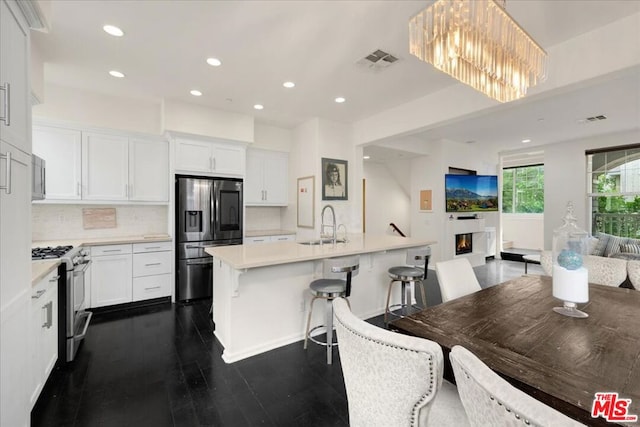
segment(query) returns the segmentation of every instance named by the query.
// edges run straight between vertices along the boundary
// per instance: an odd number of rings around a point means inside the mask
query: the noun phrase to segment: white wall
[[[67,121],[85,125],[159,135],[161,131],[160,122],[160,103],[154,103],[127,98],[123,98],[102,94],[78,90],[66,87],[49,84],[45,84],[44,93],[44,102],[32,108],[34,119],[39,117]]]
[[[254,142],[250,147],[288,152],[290,151],[293,143],[293,131],[291,130],[256,122],[254,125],[254,136],[253,140]]]
[[[273,207],[246,207],[245,212],[245,219],[246,231],[269,230],[278,230],[283,229],[281,219],[281,210],[287,208]],[[285,228],[288,230],[296,230],[293,228]]]
[[[32,208],[32,240],[36,241],[45,240],[66,240],[80,238],[135,236],[165,234],[169,232],[167,217],[168,206],[144,205],[82,205],[60,204],[43,204],[33,203]],[[83,229],[82,208],[105,208],[112,207],[116,209],[116,220],[117,226],[113,228],[97,229]]]
[[[170,101],[163,101],[161,111],[161,128],[163,132],[169,130],[245,142],[253,142],[254,136],[254,120],[253,116],[221,111],[192,104]]]
[[[516,248],[540,250],[544,248],[544,214],[502,214],[502,240],[512,242],[512,247]]]
[[[410,160],[402,160],[389,165],[377,163],[365,162],[363,169],[366,186],[365,206],[366,230],[367,234],[396,234],[391,231],[389,223],[394,222],[407,236],[411,236],[411,217],[410,213],[411,199],[404,186],[409,186],[411,182],[400,183],[390,171],[399,168],[410,172]]]

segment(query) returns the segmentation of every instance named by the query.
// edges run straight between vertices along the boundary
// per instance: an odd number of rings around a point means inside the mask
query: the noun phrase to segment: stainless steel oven
[[[61,259],[61,264],[58,271],[60,276],[58,290],[59,310],[58,314],[59,326],[59,360],[73,361],[80,345],[85,336],[93,314],[85,310],[85,294],[84,290],[85,276],[88,272],[91,261],[86,250],[69,246],[57,246],[59,247],[32,248],[32,259]]]

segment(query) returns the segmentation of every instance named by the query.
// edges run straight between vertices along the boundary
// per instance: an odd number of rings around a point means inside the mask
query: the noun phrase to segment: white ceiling
[[[53,0],[45,6],[50,9],[49,33],[34,33],[33,39],[45,61],[45,80],[49,83],[92,91],[159,102],[163,99],[192,103],[255,116],[257,121],[290,128],[315,117],[344,122],[353,122],[426,95],[457,82],[408,54],[408,19],[432,2],[428,1],[230,1],[108,0],[77,1]],[[466,141],[512,143],[526,137],[539,141],[554,142],[593,133],[593,123],[577,125],[578,118],[605,113],[610,119],[597,124],[614,130],[638,126],[640,91],[636,72],[612,80],[530,102],[502,105],[491,112],[426,131],[420,137]],[[545,48],[640,11],[640,0],[508,0],[506,10]],[[400,58],[393,66],[377,72],[355,63],[378,48]],[[106,24],[118,25],[126,34],[121,39],[108,36],[101,28]],[[223,65],[214,69],[204,61],[212,56],[222,59]],[[112,68],[124,72],[127,78],[117,80],[107,74]],[[296,82],[296,88],[286,90],[281,84],[288,80]],[[197,98],[188,94],[191,89],[202,90],[203,96]],[[344,96],[348,101],[339,105],[333,101],[336,96]],[[257,111],[252,108],[255,103],[264,104],[264,110]]]

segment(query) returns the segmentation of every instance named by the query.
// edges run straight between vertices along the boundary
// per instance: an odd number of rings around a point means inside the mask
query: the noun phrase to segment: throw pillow
[[[598,242],[595,248],[591,254],[597,256],[604,256],[604,253],[607,246],[608,241],[611,236],[612,235],[600,232],[597,232],[595,236],[598,240]]]
[[[620,247],[620,252],[627,253],[640,254],[640,244],[632,244],[629,243],[625,244],[621,244]]]

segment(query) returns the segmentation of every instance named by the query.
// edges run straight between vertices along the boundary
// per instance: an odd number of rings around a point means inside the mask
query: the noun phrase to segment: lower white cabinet
[[[167,296],[171,296],[172,272],[172,261],[171,242],[162,242],[158,243],[138,243],[133,245],[134,249],[133,260],[133,301],[137,301]]]
[[[91,247],[91,306],[94,308],[130,302],[132,301],[132,244],[119,245],[97,246]]]
[[[245,237],[243,240],[243,244],[247,245],[254,244],[258,244],[274,242],[283,241],[295,241],[295,234],[287,234],[285,235],[269,235],[261,236]]]
[[[44,385],[52,370],[58,358],[58,281],[57,270],[53,270],[32,289],[30,308],[30,327],[29,340],[30,364],[29,393],[31,409],[36,402]]]
[[[120,245],[107,245],[91,247],[92,268],[91,273],[91,307],[98,307],[169,296],[171,295],[172,273],[172,242],[151,242]]]

